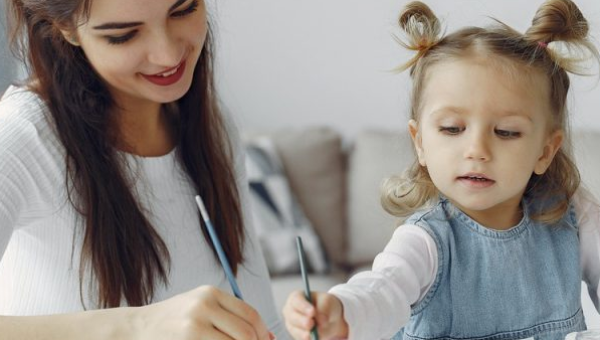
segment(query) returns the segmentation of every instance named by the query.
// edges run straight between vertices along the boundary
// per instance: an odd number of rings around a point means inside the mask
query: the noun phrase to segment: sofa
[[[326,274],[309,274],[311,290],[325,291],[334,285],[346,281],[352,274],[368,268],[377,253],[382,250],[400,221],[383,210],[379,202],[379,188],[383,179],[394,174],[400,173],[412,163],[414,154],[411,142],[406,131],[367,130],[356,135],[350,142],[334,129],[326,127],[311,127],[299,129],[288,128],[268,133],[276,148],[292,191],[320,239],[331,266]],[[576,159],[584,184],[596,197],[600,197],[600,153],[597,149],[600,144],[600,131],[575,131],[572,136]],[[300,275],[272,275],[272,282],[277,307],[280,311],[289,293],[303,287]],[[583,293],[584,314],[590,328],[600,328],[600,318],[587,294]]]

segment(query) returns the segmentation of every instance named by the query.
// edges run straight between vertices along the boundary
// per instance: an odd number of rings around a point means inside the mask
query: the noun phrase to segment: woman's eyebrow
[[[142,25],[143,25],[143,22],[111,22],[96,26],[92,27],[95,29],[99,30],[120,29],[135,27]],[[188,0],[178,0],[169,8],[169,12],[173,11],[175,9]]]
[[[185,2],[186,1],[188,0],[178,0],[169,8],[169,12],[173,11],[175,9]]]
[[[94,26],[93,28],[99,30],[120,29],[135,27],[139,26],[143,24],[143,22],[109,22],[111,23],[106,23],[98,26]]]

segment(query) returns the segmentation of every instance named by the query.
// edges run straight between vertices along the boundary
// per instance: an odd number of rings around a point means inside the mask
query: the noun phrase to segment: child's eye
[[[495,132],[499,137],[506,139],[510,139],[517,138],[521,136],[521,133],[516,131],[512,131],[496,129]]]
[[[107,39],[109,44],[115,45],[122,44],[130,40],[131,39],[137,34],[137,30],[133,30],[133,31],[127,33],[123,35],[117,36],[106,36],[106,40]]]
[[[177,18],[178,17],[183,17],[192,13],[196,11],[199,5],[198,0],[194,0],[188,7],[180,11],[174,12],[171,15],[171,17]]]
[[[465,130],[461,127],[449,126],[440,126],[439,129],[440,132],[450,135],[456,135]]]

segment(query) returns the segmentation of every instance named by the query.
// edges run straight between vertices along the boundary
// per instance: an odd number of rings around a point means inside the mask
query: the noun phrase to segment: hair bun
[[[587,37],[589,29],[587,21],[575,3],[570,0],[549,0],[542,4],[537,11],[532,21],[532,25],[524,35],[528,40],[536,42],[546,42],[559,41],[572,42],[585,39]]]
[[[440,24],[438,19],[427,5],[419,1],[415,1],[406,5],[400,14],[398,21],[399,25],[406,33],[409,39],[409,43],[407,47],[411,49],[419,49],[428,48],[435,44],[439,40],[440,30]]]
[[[440,36],[441,26],[438,19],[427,5],[419,1],[414,1],[409,3],[404,7],[399,16],[398,21],[399,26],[405,32],[406,40],[396,37],[396,41],[401,45],[409,50],[418,51],[418,54],[410,60],[396,69],[396,71],[400,72],[415,65],[419,58],[426,54],[426,52],[440,41]]]

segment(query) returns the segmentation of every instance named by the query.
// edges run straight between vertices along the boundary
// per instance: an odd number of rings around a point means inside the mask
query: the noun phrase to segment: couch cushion
[[[250,202],[252,206],[252,215],[256,232],[264,254],[270,274],[299,273],[299,260],[296,248],[296,236],[301,236],[305,244],[307,263],[310,271],[322,273],[326,271],[327,266],[320,242],[291,189],[285,176],[279,156],[271,139],[265,136],[246,141],[246,164],[248,180],[250,185]]]
[[[582,180],[582,185],[586,188],[591,191],[594,196],[598,199],[600,199],[600,153],[599,149],[600,143],[600,132],[596,131],[575,130],[572,135],[573,145],[576,163],[580,171]]]
[[[342,151],[341,135],[331,129],[323,127],[300,129],[282,129],[270,134],[278,150],[291,187],[307,216],[324,245],[326,253],[333,264],[339,264],[344,263],[345,257],[346,228],[345,209],[345,158]]]
[[[383,210],[380,203],[380,188],[383,180],[392,175],[401,173],[412,163],[414,156],[412,144],[407,131],[367,131],[358,135],[350,155],[348,167],[348,225],[349,229],[348,244],[348,261],[350,265],[355,266],[370,263],[389,241],[399,220]]]

